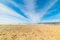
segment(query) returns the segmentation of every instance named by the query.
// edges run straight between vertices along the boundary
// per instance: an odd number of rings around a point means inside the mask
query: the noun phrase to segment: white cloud
[[[15,24],[20,23],[24,23],[28,22],[28,20],[22,16],[20,15],[16,12],[11,9],[3,4],[0,3],[0,24]]]
[[[43,7],[39,13],[40,13],[39,16],[40,14],[40,19],[45,15],[50,8],[52,8],[57,1],[58,0],[49,0],[51,1],[47,3],[44,7],[44,9]]]

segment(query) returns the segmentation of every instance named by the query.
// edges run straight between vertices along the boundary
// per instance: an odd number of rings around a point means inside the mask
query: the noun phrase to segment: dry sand
[[[49,24],[51,25],[45,24],[46,25],[42,24],[40,25],[0,25],[0,40],[60,40],[60,25],[55,25]]]

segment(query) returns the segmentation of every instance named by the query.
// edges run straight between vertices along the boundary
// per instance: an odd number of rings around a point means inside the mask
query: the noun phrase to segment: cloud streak
[[[9,7],[1,3],[0,3],[0,12],[1,14],[0,14],[1,16],[0,16],[0,19],[1,21],[0,22],[7,22],[8,23],[8,21],[10,21],[11,20],[13,23],[17,22],[16,23],[39,23],[44,15],[48,12],[49,9],[51,9],[57,1],[57,0],[49,0],[49,2],[47,2],[47,4],[43,8],[41,8],[39,12],[36,12],[36,7],[37,5],[36,5],[36,0],[23,0],[24,1],[24,5],[21,4],[18,4],[12,0],[7,0],[7,2],[11,3],[12,5],[19,9],[20,11],[23,12],[24,15],[26,15],[28,18],[27,18],[21,15],[20,13],[18,13]],[[55,10],[50,11],[51,12]],[[9,20],[7,21],[7,20]]]
[[[40,19],[45,15],[50,8],[52,8],[52,6],[58,1],[56,0],[51,0],[50,2],[45,5],[43,9],[41,9],[40,13],[39,11],[40,15],[39,13],[40,16]]]
[[[0,23],[5,23],[6,22],[11,23],[9,22],[18,23],[25,23],[29,21],[30,20],[28,20],[24,17],[21,15],[19,15],[19,14],[8,7],[1,3],[0,4]]]

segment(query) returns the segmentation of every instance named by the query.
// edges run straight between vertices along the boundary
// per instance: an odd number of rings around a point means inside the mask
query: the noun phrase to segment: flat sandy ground
[[[0,25],[0,40],[60,40],[60,25],[55,24],[57,25],[47,24],[41,24],[39,25]]]

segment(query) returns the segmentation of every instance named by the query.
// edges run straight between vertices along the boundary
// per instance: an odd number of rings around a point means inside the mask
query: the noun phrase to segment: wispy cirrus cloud
[[[9,20],[13,21],[14,19],[14,22],[21,23],[40,23],[42,18],[43,18],[44,14],[45,16],[46,14],[48,11],[48,10],[52,8],[58,0],[48,0],[50,1],[46,3],[43,8],[39,9],[39,12],[36,11],[36,6],[37,8],[36,1],[38,0],[23,0],[24,4],[24,5],[16,3],[15,1],[11,0],[7,0],[7,2],[11,3],[13,5],[17,8],[22,12],[24,12],[22,13],[28,17],[28,18],[25,17],[20,14],[20,12],[18,13],[19,12],[12,10],[15,8],[10,8],[10,7],[6,5],[5,6],[3,2],[3,5],[1,2],[0,5],[0,13],[4,13],[0,15],[3,15],[1,16],[2,18],[0,20],[2,19],[6,20],[11,21]],[[15,0],[17,1],[19,0]],[[8,5],[10,5],[9,3]],[[3,16],[4,14],[4,18]],[[41,6],[42,6],[42,5],[41,4]],[[6,18],[7,19],[5,19],[5,18]]]
[[[9,22],[18,23],[24,23],[28,22],[27,18],[26,18],[21,15],[19,15],[19,14],[8,7],[1,3],[0,4],[0,23],[5,23],[6,22],[11,23]]]

